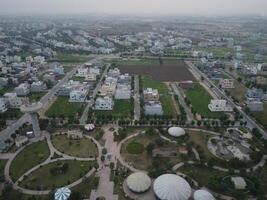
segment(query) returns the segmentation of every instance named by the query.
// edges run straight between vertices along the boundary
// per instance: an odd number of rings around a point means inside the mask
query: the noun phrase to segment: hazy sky
[[[77,14],[81,13],[100,13],[123,14],[127,13],[130,14],[172,14],[182,15],[187,14],[208,15],[213,14],[225,15],[246,14],[254,14],[267,15],[267,0],[0,0],[0,14],[45,14],[56,13],[60,14],[71,13]]]

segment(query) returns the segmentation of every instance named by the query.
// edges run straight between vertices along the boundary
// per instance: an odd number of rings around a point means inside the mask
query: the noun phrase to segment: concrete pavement
[[[134,120],[135,120],[139,121],[140,119],[141,114],[140,101],[139,86],[139,77],[140,76],[136,75],[134,77]]]

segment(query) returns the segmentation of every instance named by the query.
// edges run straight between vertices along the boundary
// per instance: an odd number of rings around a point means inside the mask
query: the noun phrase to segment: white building
[[[23,83],[21,84],[17,87],[15,89],[16,94],[19,96],[27,96],[30,92],[30,87],[28,83]]]
[[[129,85],[125,85],[119,84],[117,87],[115,94],[115,99],[130,99],[131,95],[131,90]]]
[[[88,68],[78,68],[77,72],[75,76],[78,77],[85,77],[88,73]]]
[[[8,108],[8,104],[6,99],[4,98],[0,98],[0,113],[2,113],[6,112]]]
[[[53,70],[53,72],[57,75],[64,75],[65,74],[64,69],[65,68],[61,65],[56,65],[58,64],[54,65]]]
[[[112,99],[113,98],[107,97],[98,97],[95,102],[95,110],[112,110],[113,108],[114,103]]]
[[[4,97],[7,101],[9,107],[12,108],[20,108],[21,105],[29,103],[28,102],[28,98],[19,97],[18,98],[16,93],[15,93],[6,93],[5,92]]]
[[[80,87],[78,88],[77,88],[71,91],[69,95],[69,102],[84,102],[86,99],[87,95],[89,91],[88,88],[84,87]]]
[[[246,182],[243,177],[231,177],[231,181],[232,181],[235,187],[235,189],[241,190],[246,189],[247,184],[246,183]]]
[[[40,81],[36,82],[33,82],[31,85],[31,92],[43,92],[47,90],[47,87],[45,83]]]
[[[152,101],[148,102],[144,105],[145,115],[163,115],[163,111],[161,103]]]
[[[247,101],[246,104],[247,102],[247,106],[251,112],[262,112],[264,109],[263,102],[259,101]]]
[[[67,135],[68,138],[77,139],[83,138],[83,134],[82,131],[78,130],[68,130]]]
[[[84,78],[85,78],[85,81],[96,81],[97,77],[96,74],[92,73],[88,73],[90,74],[86,74]]]
[[[145,102],[154,101],[158,101],[159,99],[159,94],[157,89],[148,88],[143,91],[144,96],[144,100]]]
[[[211,112],[229,112],[233,111],[232,107],[231,107],[227,105],[227,101],[225,100],[211,100],[210,105],[209,103],[208,107]]]
[[[103,84],[100,90],[100,92],[99,90],[101,96],[107,96],[112,97],[114,94],[116,90],[116,84],[112,83],[107,83]]]
[[[226,89],[233,89],[235,87],[234,84],[235,80],[233,79],[220,79],[219,84],[221,87],[221,88]]]
[[[113,77],[118,77],[120,74],[120,70],[117,68],[113,68],[115,69],[110,69],[108,73],[108,76]]]

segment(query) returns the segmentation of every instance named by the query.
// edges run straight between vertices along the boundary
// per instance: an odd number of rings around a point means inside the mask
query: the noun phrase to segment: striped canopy
[[[69,188],[63,187],[58,189],[57,189],[55,193],[55,200],[66,200],[70,197],[71,191]]]

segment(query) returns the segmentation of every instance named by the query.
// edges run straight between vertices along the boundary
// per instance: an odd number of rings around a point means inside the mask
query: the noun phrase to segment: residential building
[[[26,104],[29,102],[28,99],[29,98],[19,97],[18,97],[16,93],[6,93],[5,92],[4,97],[7,101],[9,107],[12,108],[16,108],[16,109],[20,108],[21,105]]]
[[[130,99],[131,95],[131,92],[130,85],[128,85],[118,84],[117,87],[115,94],[115,99]]]
[[[50,74],[45,74],[43,77],[43,81],[46,81],[44,82],[49,81],[51,82],[54,83],[56,82],[56,78],[54,74],[52,73],[48,73]]]
[[[262,85],[267,85],[267,78],[261,76],[257,76],[256,79],[256,84],[259,85],[264,86]]]
[[[231,180],[234,185],[235,189],[239,190],[243,190],[246,189],[247,184],[246,183],[245,179],[242,177],[231,177]]]
[[[82,131],[78,130],[68,130],[67,135],[68,138],[75,139],[79,139],[83,138],[83,134]]]
[[[54,64],[53,67],[53,71],[55,75],[64,75],[65,74],[64,69],[64,67],[63,66],[58,64]]]
[[[8,107],[8,103],[6,99],[4,98],[0,98],[0,113],[3,113],[7,111]]]
[[[116,84],[110,83],[107,83],[103,84],[100,90],[100,92],[99,90],[101,96],[107,96],[112,97],[114,94],[116,90]]]
[[[85,77],[85,81],[96,81],[97,77],[96,78],[96,74],[92,73],[88,73],[90,74],[86,74]]]
[[[221,88],[226,89],[233,89],[235,87],[234,84],[235,80],[233,79],[220,79],[219,84],[221,87]]]
[[[56,94],[58,95],[56,96],[69,96],[70,92],[76,88],[82,86],[82,85],[79,81],[75,81],[71,80],[61,86],[58,90]]]
[[[248,101],[246,102],[247,106],[251,112],[262,112],[264,109],[263,102],[259,101]]]
[[[158,101],[159,99],[159,94],[157,89],[148,88],[143,91],[144,99],[145,102],[154,101]]]
[[[118,77],[120,74],[120,70],[117,68],[113,68],[115,69],[111,69],[109,70],[107,75],[111,77]]]
[[[95,110],[112,110],[113,108],[114,103],[112,99],[113,98],[107,97],[98,97],[95,102]]]
[[[148,102],[146,102],[144,106],[145,115],[163,115],[163,111],[162,106],[160,102],[150,101]]]
[[[123,74],[118,77],[118,84],[131,84],[131,76],[128,75],[130,74],[125,73],[127,74]]]
[[[87,87],[82,87],[84,86],[77,88],[76,88],[70,92],[69,97],[69,102],[85,102],[87,95],[89,91]]]
[[[209,103],[208,107],[211,112],[229,112],[233,111],[233,108],[232,107],[227,105],[227,101],[225,100],[211,100],[210,105]]]
[[[264,93],[262,89],[252,88],[253,89],[249,89],[246,94],[246,97],[248,101],[260,101],[264,100]]]
[[[15,91],[17,95],[18,96],[27,96],[30,92],[30,87],[28,83],[24,83],[20,84],[17,88],[16,86]]]
[[[36,82],[33,82],[31,85],[31,92],[43,92],[47,90],[47,87],[45,83],[40,81]]]

